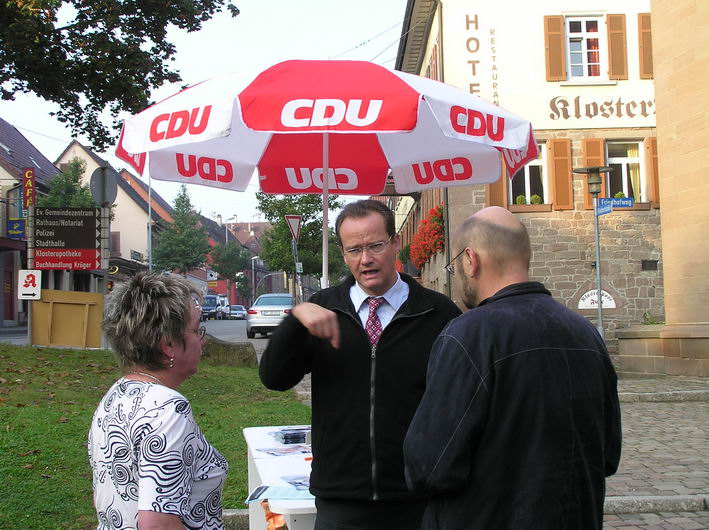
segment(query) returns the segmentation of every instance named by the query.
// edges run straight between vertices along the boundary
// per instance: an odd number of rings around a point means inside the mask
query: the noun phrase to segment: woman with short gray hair
[[[182,277],[157,273],[141,273],[116,287],[106,300],[104,331],[117,356],[124,375],[116,381],[102,399],[94,415],[89,433],[89,458],[93,473],[94,502],[99,520],[98,529],[128,528],[155,529],[190,528],[223,529],[221,496],[228,465],[223,456],[209,444],[195,422],[189,401],[176,390],[181,383],[196,372],[204,343],[205,328],[200,326],[200,294],[192,284]]]

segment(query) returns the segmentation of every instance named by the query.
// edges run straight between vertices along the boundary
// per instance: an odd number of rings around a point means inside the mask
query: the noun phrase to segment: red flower
[[[435,254],[442,251],[445,247],[444,234],[444,222],[442,204],[431,209],[427,218],[423,219],[410,244],[410,259],[418,269]]]

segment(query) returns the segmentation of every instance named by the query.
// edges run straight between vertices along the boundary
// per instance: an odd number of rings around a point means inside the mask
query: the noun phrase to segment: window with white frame
[[[618,142],[606,142],[606,155],[607,165],[614,169],[606,175],[606,188],[608,197],[621,197],[632,198],[637,202],[646,202],[647,192],[644,163],[641,153],[642,143],[637,141],[620,141]]]
[[[539,153],[537,159],[530,162],[514,176],[508,187],[508,201],[510,205],[537,204],[549,204],[549,188],[547,180],[546,161],[546,150],[544,144],[539,144],[538,149]]]
[[[607,70],[606,61],[607,52],[605,32],[601,30],[604,28],[603,17],[566,17],[567,56],[569,79],[597,79],[604,77]]]

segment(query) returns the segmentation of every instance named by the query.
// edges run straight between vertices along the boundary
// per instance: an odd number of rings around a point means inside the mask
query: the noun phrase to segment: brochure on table
[[[269,497],[269,504],[272,510],[278,513],[308,513],[314,511],[314,499],[308,490],[312,456],[309,444],[283,444],[277,441],[272,433],[277,431],[280,427],[253,427],[244,429],[244,435],[249,449],[249,453],[257,469],[260,480],[261,491],[257,488],[249,494],[249,498],[251,502]],[[295,426],[301,428],[307,426]]]

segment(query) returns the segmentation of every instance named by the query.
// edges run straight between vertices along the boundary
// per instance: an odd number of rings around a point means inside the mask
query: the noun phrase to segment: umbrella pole
[[[328,220],[329,206],[329,150],[328,131],[323,133],[323,215],[322,238],[322,247],[323,251],[322,262],[322,270],[321,287],[325,288],[329,287],[328,245],[329,241],[329,224]]]
[[[151,177],[150,168],[148,168],[148,181],[149,185],[148,196],[148,225],[147,229],[148,237],[147,245],[148,257],[148,268],[149,272],[152,272],[153,265],[152,260],[152,196],[152,192]]]

